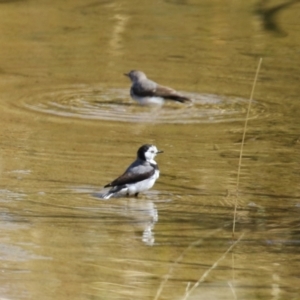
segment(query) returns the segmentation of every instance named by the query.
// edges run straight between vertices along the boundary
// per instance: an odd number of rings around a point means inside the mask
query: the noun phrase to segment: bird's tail
[[[192,100],[190,98],[186,97],[180,97],[177,101],[181,102],[182,103],[192,103]]]
[[[172,99],[172,100],[183,103],[191,103],[193,102],[190,98],[179,95],[173,95],[169,97],[168,98],[168,99]]]
[[[101,195],[101,198],[106,199],[106,200],[111,198],[112,197],[114,193],[110,191],[108,191],[108,192]]]

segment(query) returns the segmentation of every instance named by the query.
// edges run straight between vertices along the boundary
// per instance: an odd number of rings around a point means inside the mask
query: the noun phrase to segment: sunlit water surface
[[[83,2],[75,1],[45,1],[38,3],[27,1],[0,1],[1,24],[0,71],[0,182],[1,224],[0,255],[1,269],[0,299],[278,299],[300,299],[299,272],[300,151],[299,120],[300,69],[299,60],[299,3],[292,1],[280,6],[278,2],[196,1],[114,1]],[[162,173],[154,188],[137,198],[123,198],[106,201],[99,197],[104,185],[122,173],[135,158],[138,147],[146,143],[153,143],[165,152],[156,158]],[[192,105],[166,103],[163,107],[142,107],[129,98],[130,83],[122,74],[132,69],[142,69],[152,79],[173,87],[194,100]],[[256,68],[261,56],[263,60],[250,112],[237,193],[237,174],[244,124]],[[237,206],[235,235],[232,240],[233,215],[235,202]]]

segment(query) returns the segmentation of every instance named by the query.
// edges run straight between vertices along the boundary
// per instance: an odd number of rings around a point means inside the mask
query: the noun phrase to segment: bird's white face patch
[[[156,146],[152,146],[154,145],[150,146],[149,148],[145,153],[145,157],[147,161],[152,161],[158,152],[158,148],[157,150]]]

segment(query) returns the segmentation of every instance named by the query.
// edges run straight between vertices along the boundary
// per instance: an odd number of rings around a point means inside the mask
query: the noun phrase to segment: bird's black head
[[[155,145],[146,144],[142,146],[138,149],[137,156],[138,158],[145,161],[152,161],[154,158],[158,153],[162,153],[163,151],[158,150]]]

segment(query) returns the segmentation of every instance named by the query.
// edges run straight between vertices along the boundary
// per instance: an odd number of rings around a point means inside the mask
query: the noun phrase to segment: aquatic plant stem
[[[254,80],[250,97],[244,127],[242,140],[240,154],[239,159],[237,176],[236,189],[236,196],[234,208],[234,217],[233,222],[232,237],[234,238],[236,220],[236,216],[238,199],[239,184],[240,180],[240,175],[242,159],[243,152],[247,127],[250,111],[254,93],[258,76],[260,69],[262,61],[262,58],[260,58],[256,72]]]

